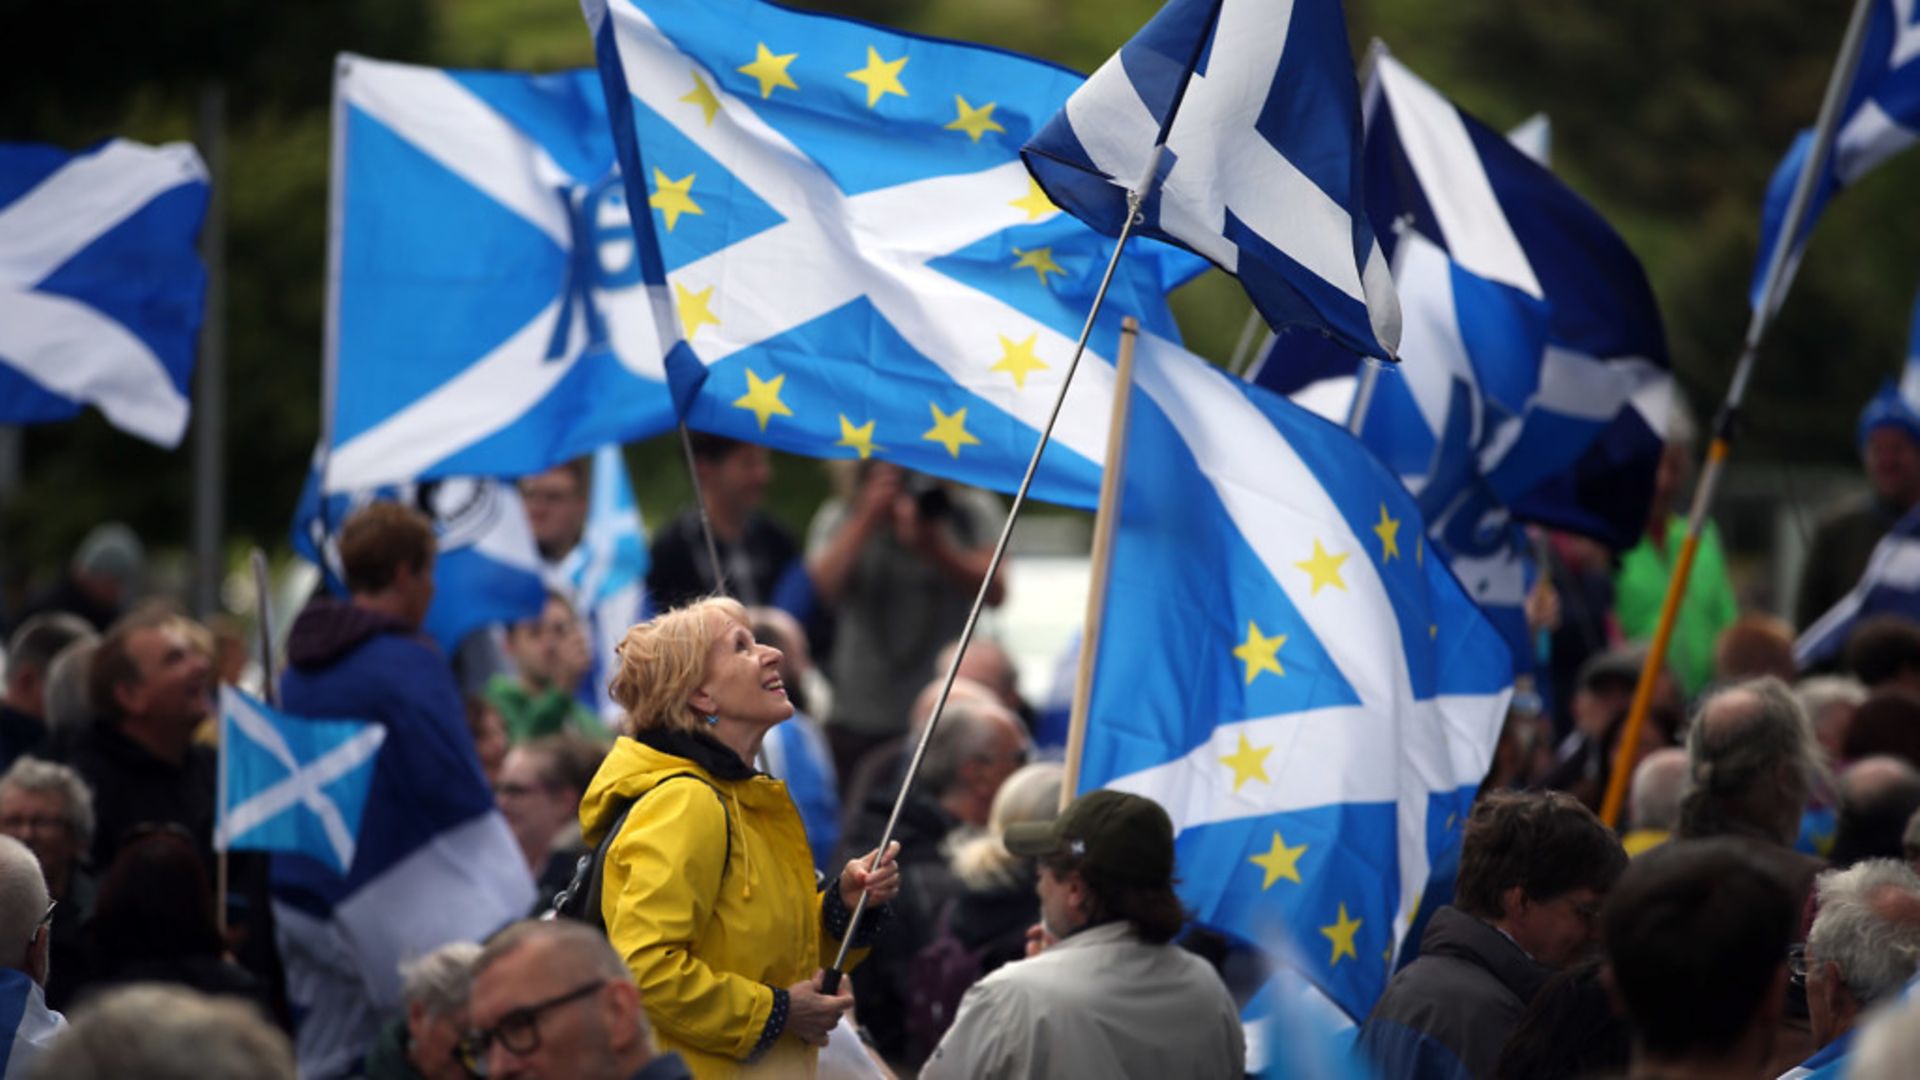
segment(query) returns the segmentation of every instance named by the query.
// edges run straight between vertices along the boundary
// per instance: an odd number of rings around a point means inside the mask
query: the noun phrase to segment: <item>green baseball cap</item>
[[[1172,822],[1160,804],[1141,796],[1110,790],[1098,790],[1079,797],[1059,817],[1049,822],[1024,822],[1007,827],[1003,842],[1010,853],[1023,857],[1074,856],[1098,876],[1114,882],[1152,888],[1171,885],[1175,866]]]

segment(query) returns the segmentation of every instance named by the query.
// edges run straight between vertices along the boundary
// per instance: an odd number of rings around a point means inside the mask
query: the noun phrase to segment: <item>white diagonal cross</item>
[[[343,871],[351,867],[356,846],[355,832],[348,828],[337,803],[325,791],[326,786],[353,771],[377,753],[388,735],[385,726],[372,722],[350,738],[303,766],[277,729],[249,703],[229,690],[221,691],[222,712],[231,722],[230,732],[244,735],[286,768],[290,774],[224,814],[216,830],[215,847],[223,851],[232,840],[299,804],[317,816]]]

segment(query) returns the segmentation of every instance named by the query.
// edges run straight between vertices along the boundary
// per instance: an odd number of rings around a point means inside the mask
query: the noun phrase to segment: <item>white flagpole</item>
[[[1087,726],[1095,661],[1102,630],[1113,539],[1119,518],[1126,459],[1126,435],[1130,418],[1133,361],[1138,331],[1138,321],[1130,315],[1124,320],[1116,361],[1115,392],[1110,414],[1110,427],[1091,555],[1089,591],[1074,685],[1059,805],[1063,813],[1077,792]]]

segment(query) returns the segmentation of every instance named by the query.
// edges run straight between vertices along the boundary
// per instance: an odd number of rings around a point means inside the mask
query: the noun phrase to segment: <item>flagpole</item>
[[[1124,318],[1116,358],[1115,388],[1091,554],[1089,588],[1071,705],[1059,806],[1063,813],[1077,792],[1089,714],[1091,687],[1103,622],[1112,546],[1120,515],[1126,456],[1126,433],[1129,426],[1134,353],[1139,325],[1134,316]]]
[[[1013,531],[1083,355],[1128,240],[1137,222],[1141,221],[1146,181],[1127,193],[1127,214],[1049,413],[1014,497],[973,603],[957,641],[932,712],[919,737],[892,808],[869,865],[871,871],[889,844],[919,771],[930,742],[942,718],[961,663],[1005,555]],[[836,994],[846,966],[846,959],[867,905],[867,895],[862,893],[855,905],[832,966],[822,976],[823,991]],[[1156,145],[1144,174],[1147,182],[1152,181],[1161,150]]]
[[[1649,655],[1645,661],[1615,756],[1600,815],[1609,828],[1617,825],[1642,731],[1710,510],[1719,483],[1760,346],[1787,284],[1786,269],[1818,176],[1823,171],[1844,101],[1859,62],[1873,0],[1856,0],[1824,97],[1809,148],[1766,265],[1761,287],[1727,395],[1714,422],[1714,432],[1690,512],[1687,535],[1673,566]]]
[[[680,421],[678,430],[694,498],[705,546],[714,574],[716,592],[722,595],[732,595],[726,581],[725,572],[718,555],[717,544],[705,502],[689,431],[685,421]]]

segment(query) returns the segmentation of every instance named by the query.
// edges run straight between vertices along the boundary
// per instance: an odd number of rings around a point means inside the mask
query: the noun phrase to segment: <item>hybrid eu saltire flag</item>
[[[1365,210],[1360,163],[1360,118],[1344,17],[1338,0],[1171,0],[1139,33],[1101,67],[1026,147],[1024,156],[1043,188],[1061,207],[1115,236],[1129,213],[1128,193],[1145,187],[1140,232],[1185,246],[1237,276],[1271,327],[1318,327],[1357,352],[1392,358],[1400,337],[1400,315],[1389,270]]]
[[[1071,72],[996,50],[939,41],[749,0],[585,0],[584,7],[615,119],[632,202],[644,198],[654,213],[634,221],[642,234],[650,222],[693,365],[669,367],[686,421],[697,428],[816,457],[877,458],[984,487],[1010,491],[1019,481],[1060,383],[1113,244],[1050,203],[1019,161],[1019,147],[1082,81]],[[1205,264],[1164,245],[1144,245],[1124,259],[1033,490],[1041,499],[1083,506],[1095,504],[1113,377],[1109,360],[1125,313],[1168,335],[1175,332],[1163,295]]]
[[[209,195],[206,168],[194,148],[182,142],[153,147],[116,138],[78,155],[46,145],[0,143],[0,423],[34,423],[69,419],[85,404],[95,407],[116,427],[166,448],[178,446],[188,422],[191,372],[203,310],[205,274],[195,246]]]
[[[338,494],[421,478],[522,475],[618,443],[658,434],[674,422],[662,364],[661,326],[647,297],[598,80],[590,70],[537,76],[415,67],[344,55],[336,67],[326,387],[324,490]]]
[[[1254,943],[1276,922],[1290,941],[1305,975],[1352,1018],[1364,1017],[1386,983],[1390,956],[1435,858],[1454,843],[1501,727],[1512,681],[1512,661],[1497,635],[1423,539],[1420,511],[1398,480],[1346,431],[1260,388],[1238,382],[1151,335],[1142,335],[1124,489],[1092,696],[1082,786],[1130,790],[1161,802],[1176,824],[1182,899],[1203,922]]]
[[[643,619],[646,600],[644,584],[649,562],[644,526],[620,446],[610,445],[594,451],[587,517],[581,543],[548,569],[549,583],[571,600],[588,640],[593,660],[579,690],[585,700],[610,720],[618,719],[621,710],[604,692],[613,671],[617,670],[616,648],[629,628]]]
[[[450,657],[470,633],[490,625],[511,623],[538,616],[546,596],[545,570],[517,490],[507,481],[461,477],[387,486],[354,493],[322,495],[318,465],[303,488],[291,534],[294,551],[320,568],[329,591],[344,596],[346,588],[337,548],[339,530],[352,514],[375,500],[401,501],[426,514],[434,524],[438,548],[433,569],[436,589],[422,629]]]
[[[1494,616],[1520,659],[1534,651],[1521,609],[1533,572],[1518,521],[1534,522],[1596,538],[1616,550],[1631,547],[1643,531],[1653,475],[1662,453],[1673,384],[1660,315],[1642,268],[1621,239],[1590,206],[1508,139],[1463,112],[1396,60],[1382,53],[1370,95],[1366,149],[1369,214],[1402,225],[1386,238],[1403,310],[1402,366],[1381,374],[1361,430],[1363,439],[1417,494],[1432,539],[1475,598]],[[1308,380],[1355,368],[1309,334],[1282,335],[1254,377],[1260,384],[1291,393]]]
[[[1814,185],[1787,258],[1785,277],[1789,282],[1807,238],[1828,201],[1844,187],[1920,139],[1920,11],[1913,0],[1877,0],[1870,15],[1859,63],[1841,111],[1832,145]],[[1779,238],[1793,191],[1812,151],[1812,129],[1800,132],[1770,179],[1763,205],[1762,233],[1750,291],[1750,302],[1758,308],[1766,267]],[[1784,280],[1775,299],[1776,306],[1786,290]]]
[[[215,850],[275,851],[310,856],[344,875],[351,869],[377,755],[388,734],[383,725],[359,720],[313,720],[284,714],[232,686],[220,688],[220,749]]]

